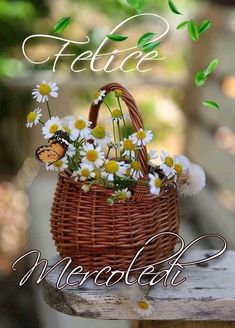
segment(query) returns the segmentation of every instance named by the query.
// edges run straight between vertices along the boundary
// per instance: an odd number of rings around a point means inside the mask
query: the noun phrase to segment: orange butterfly
[[[66,132],[59,130],[48,140],[49,145],[43,145],[38,148],[37,149],[35,153],[36,158],[40,161],[49,165],[51,165],[65,156],[67,150],[69,145],[69,136]]]

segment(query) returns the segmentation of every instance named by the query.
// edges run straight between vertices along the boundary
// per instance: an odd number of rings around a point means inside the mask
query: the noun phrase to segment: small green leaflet
[[[211,26],[211,22],[209,20],[205,20],[198,26],[198,30],[199,34],[201,34],[208,30]]]
[[[219,63],[219,60],[218,59],[214,59],[208,66],[205,71],[205,76],[207,76],[211,74],[217,67]]]
[[[64,17],[57,22],[55,23],[54,28],[54,32],[57,33],[62,33],[70,23],[71,22],[71,18],[70,16],[66,16]]]
[[[211,100],[207,100],[203,102],[203,105],[210,108],[218,110],[221,108],[219,106],[215,101]]]
[[[156,33],[150,32],[143,34],[139,39],[137,43],[138,47],[141,48],[152,39],[155,34]]]
[[[154,42],[150,42],[145,44],[142,48],[143,52],[147,53],[148,52],[152,51],[159,45],[160,45],[161,42],[160,41],[156,41]]]
[[[189,34],[191,38],[193,41],[197,41],[199,39],[199,35],[198,28],[195,22],[191,19],[188,24],[188,28]]]
[[[173,1],[174,0],[168,0],[168,4],[172,12],[178,15],[182,15],[182,14],[177,8]]]
[[[138,15],[139,14],[143,11],[145,4],[145,0],[127,0],[128,4],[137,11]]]
[[[108,34],[110,35],[107,35],[107,38],[113,41],[114,41],[118,42],[123,41],[125,40],[129,37],[125,36],[112,34]]]
[[[179,23],[176,28],[178,30],[180,30],[186,28],[189,22],[190,21],[184,21],[180,23]]]
[[[198,71],[195,76],[195,83],[197,86],[201,86],[205,84],[206,80],[205,72],[204,70],[202,71]]]

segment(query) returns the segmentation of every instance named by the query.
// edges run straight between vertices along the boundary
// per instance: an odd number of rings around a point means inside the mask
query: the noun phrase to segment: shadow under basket
[[[112,206],[107,203],[107,198],[111,196],[113,190],[97,185],[93,185],[88,193],[81,190],[82,183],[74,181],[67,173],[64,172],[59,174],[57,186],[51,213],[51,231],[58,251],[61,257],[71,257],[73,266],[83,266],[84,271],[89,271],[100,270],[106,266],[111,266],[113,270],[126,271],[139,249],[143,247],[146,241],[159,233],[166,232],[178,233],[179,227],[179,214],[178,195],[177,190],[173,184],[163,191],[158,196],[154,196],[147,192],[143,195],[141,202],[136,202],[129,200],[124,203],[117,203]],[[135,261],[134,268],[150,265],[167,258],[173,254],[177,238],[172,235],[166,235],[153,239],[140,254]]]
[[[73,266],[83,266],[85,271],[93,271],[100,270],[109,265],[113,270],[126,271],[137,253],[150,238],[160,233],[169,232],[178,234],[179,226],[179,203],[176,185],[172,182],[165,186],[157,196],[150,194],[148,183],[148,175],[149,171],[147,151],[144,145],[138,151],[137,159],[140,164],[143,177],[131,190],[132,194],[131,198],[122,203],[116,203],[112,206],[107,203],[107,199],[112,195],[113,190],[97,184],[92,184],[89,192],[84,192],[81,188],[84,183],[74,180],[70,172],[59,172],[58,181],[51,213],[51,231],[58,251],[61,257],[71,257]],[[137,257],[133,267],[138,268],[156,263],[173,255],[177,237],[169,234],[162,235],[153,239]],[[106,94],[119,90],[121,100],[126,103],[135,132],[143,128],[143,121],[135,101],[129,91],[121,85],[116,83],[109,83],[100,89]],[[89,117],[92,127],[96,126],[99,111],[102,101],[91,105]]]

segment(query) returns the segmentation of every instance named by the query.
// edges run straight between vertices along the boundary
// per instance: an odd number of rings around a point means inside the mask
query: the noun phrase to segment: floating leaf
[[[184,21],[180,23],[179,23],[176,28],[178,30],[184,29],[187,25],[188,25],[189,21]]]
[[[199,38],[199,34],[198,29],[196,23],[192,20],[190,20],[188,24],[188,28],[189,34],[191,38],[193,41],[197,41]]]
[[[108,37],[107,38],[113,41],[114,41],[118,42],[123,41],[125,40],[129,37],[125,36],[113,34],[110,34],[106,36]]]
[[[138,12],[136,13],[141,13],[143,11],[145,4],[145,0],[127,0],[127,1],[131,7],[132,7]]]
[[[156,33],[150,32],[143,34],[139,39],[137,44],[139,48],[141,48],[152,39],[155,34]]]
[[[211,100],[207,100],[203,102],[203,105],[210,108],[218,110],[221,108],[219,106],[215,101]]]
[[[195,83],[197,86],[201,86],[205,84],[206,80],[206,77],[204,69],[203,71],[200,71],[196,73],[195,78]]]
[[[173,1],[174,0],[168,0],[168,3],[170,8],[173,13],[180,15],[182,15],[182,14],[177,8]]]
[[[219,63],[219,60],[218,59],[214,59],[208,66],[205,71],[205,76],[207,76],[213,72],[217,67]]]
[[[199,34],[201,34],[208,30],[211,26],[211,21],[207,20],[205,20],[199,25],[198,30]]]
[[[56,33],[60,33],[64,31],[66,27],[70,24],[71,20],[71,17],[67,16],[64,17],[57,22],[56,23],[54,26],[54,32]]]
[[[144,50],[142,51],[146,53],[152,51],[159,45],[160,45],[161,42],[160,41],[156,41],[154,42],[150,42],[145,44],[142,49]]]

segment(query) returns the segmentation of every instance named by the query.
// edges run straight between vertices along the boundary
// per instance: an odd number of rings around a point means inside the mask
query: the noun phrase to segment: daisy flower
[[[62,171],[67,168],[68,168],[68,162],[67,157],[66,159],[65,157],[61,159],[50,165],[48,164],[46,164],[46,170],[49,171]]]
[[[133,310],[139,314],[139,315],[143,317],[147,317],[150,316],[153,311],[153,307],[151,305],[145,297],[142,298],[135,302],[134,307],[133,305]]]
[[[167,152],[163,151],[162,151],[160,155],[160,158],[162,162],[160,165],[160,169],[163,171],[167,178],[171,178],[172,177],[176,174],[176,169],[175,171],[174,165],[175,165],[174,160]]]
[[[160,191],[161,191],[162,181],[157,173],[153,173],[155,174],[149,174],[149,185],[151,194],[158,195],[159,195]]]
[[[125,137],[123,141],[121,141],[121,151],[123,151],[123,154],[121,155],[134,159],[136,154],[135,155],[136,147],[136,146],[130,138],[126,139]]]
[[[57,84],[54,82],[48,82],[44,81],[40,84],[35,86],[37,87],[33,89],[32,93],[34,100],[35,98],[37,102],[43,102],[48,101],[48,96],[57,97],[58,97],[58,92],[57,94],[58,89]]]
[[[124,188],[126,189],[120,189],[116,191],[112,194],[113,198],[118,202],[124,202],[131,197],[131,192],[127,189],[129,188]]]
[[[132,177],[132,178],[136,180],[144,176],[143,175],[143,174],[141,170],[141,166],[139,162],[137,161],[133,161],[130,166],[130,174]]]
[[[106,145],[111,141],[111,137],[108,131],[105,130],[104,126],[100,125],[98,125],[92,129],[91,134],[90,136],[93,141],[94,139],[94,144],[97,145],[101,146]]]
[[[205,173],[202,167],[193,163],[190,163],[186,170],[186,171],[178,180],[178,182],[179,192],[185,196],[191,196],[195,195],[202,190],[205,186],[206,180]]]
[[[80,116],[70,124],[69,127],[71,130],[71,135],[70,137],[72,141],[76,140],[79,136],[80,138],[89,139],[90,137],[90,135],[89,135],[91,131],[90,126],[91,126],[91,122],[87,120],[82,116]]]
[[[62,130],[66,132],[70,135],[72,131],[71,127],[70,129],[71,124],[75,121],[75,116],[71,115],[67,116],[66,116],[61,119],[62,129]]]
[[[132,134],[130,138],[132,139],[133,143],[139,147],[146,145],[152,140],[153,136],[153,135],[152,131],[148,130],[146,130],[140,129],[139,131],[133,134]]]
[[[150,150],[147,155],[148,161],[149,162],[155,159],[157,159],[158,156],[156,151],[154,150]]]
[[[97,90],[95,94],[95,99],[93,100],[93,104],[96,105],[101,101],[102,101],[103,98],[105,98],[106,92],[106,90]]]
[[[88,164],[81,164],[79,170],[73,172],[72,176],[76,177],[75,178],[75,181],[78,181],[78,178],[81,181],[85,181],[91,178],[94,178],[96,174],[95,173],[92,166]]]
[[[189,159],[185,156],[179,155],[175,156],[174,157],[174,167],[176,174],[177,178],[178,177],[185,173],[185,170],[189,167],[190,163]]]
[[[118,108],[111,110],[111,118],[107,119],[107,121],[109,124],[113,122],[119,122],[126,119],[129,119],[129,114],[130,113],[126,112],[123,114],[121,110]]]
[[[71,143],[70,143],[67,150],[66,155],[72,158],[76,153],[76,147]]]
[[[37,125],[39,123],[40,119],[42,116],[41,109],[39,108],[37,108],[33,111],[29,112],[27,116],[27,121],[26,126],[27,128],[31,128],[34,126],[32,125]]]
[[[62,129],[62,126],[60,118],[56,116],[52,117],[51,117],[45,124],[42,129],[42,133],[45,139],[51,138],[57,131]]]
[[[113,181],[115,175],[120,177],[123,175],[124,175],[126,169],[124,164],[126,163],[122,162],[118,162],[114,160],[106,160],[106,161],[104,165],[103,171],[101,173],[102,177],[106,178],[110,181]]]
[[[92,167],[94,167],[98,168],[103,165],[105,157],[105,154],[102,152],[101,147],[95,147],[94,145],[90,144],[86,144],[83,146],[83,150],[81,150],[80,154],[82,157],[82,162],[88,164],[92,165]]]

